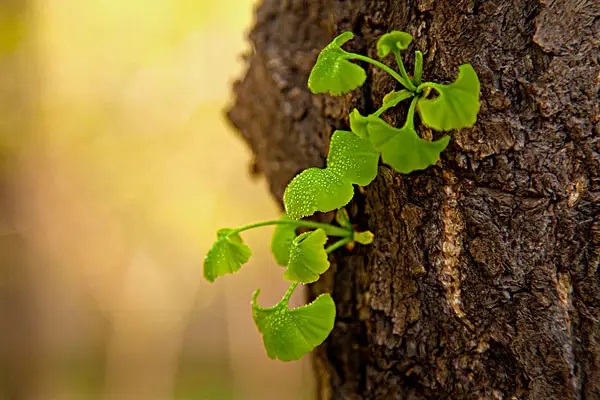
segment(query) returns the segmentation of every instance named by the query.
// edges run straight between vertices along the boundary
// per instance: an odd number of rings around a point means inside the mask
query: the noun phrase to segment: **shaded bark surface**
[[[437,165],[421,172],[402,175],[381,164],[376,181],[357,194],[348,208],[354,221],[377,235],[374,244],[336,253],[330,271],[310,289],[312,296],[323,291],[331,292],[337,304],[337,321],[331,337],[316,351],[315,364],[321,399],[402,399],[445,398],[600,399],[600,167],[599,90],[600,2],[593,0],[505,0],[335,1],[265,0],[257,9],[256,24],[250,36],[254,51],[248,56],[248,73],[235,85],[236,103],[228,115],[255,154],[255,170],[267,177],[273,195],[280,200],[286,185],[303,168],[324,165],[330,135],[336,129],[348,129],[348,114],[354,106],[364,114],[375,111],[383,95],[396,87],[392,78],[369,66],[365,87],[338,98],[308,93],[306,79],[320,49],[341,31],[352,30],[356,36],[347,48],[374,56],[377,36],[393,29],[406,30],[416,38],[408,54],[419,48],[425,53],[424,80],[453,81],[459,64],[471,63],[480,76],[482,105],[476,127],[452,133],[453,139]],[[402,119],[402,109],[387,114],[388,121],[397,125]],[[438,138],[440,134],[420,128],[422,136]]]

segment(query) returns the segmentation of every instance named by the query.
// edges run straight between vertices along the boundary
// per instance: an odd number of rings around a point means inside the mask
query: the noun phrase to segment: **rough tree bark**
[[[331,132],[348,127],[347,113],[356,106],[363,114],[374,111],[383,95],[396,87],[389,76],[369,66],[366,86],[339,98],[309,94],[305,83],[319,50],[338,33],[349,29],[357,35],[348,48],[375,57],[375,39],[393,28],[407,31],[415,36],[414,47],[425,52],[425,79],[453,80],[461,63],[472,63],[482,83],[482,107],[476,127],[453,133],[453,140],[437,165],[421,172],[401,176],[382,164],[376,181],[358,193],[350,207],[352,219],[376,234],[375,244],[336,253],[330,272],[311,288],[311,297],[322,291],[331,292],[337,304],[337,321],[331,337],[316,351],[315,364],[321,399],[430,399],[437,398],[600,399],[600,188],[599,87],[600,2],[596,0],[470,0],[338,1],[266,0],[258,7],[246,76],[235,85],[236,103],[228,115],[255,153],[255,170],[267,177],[273,195],[279,200],[288,181],[305,167],[323,166]],[[390,114],[390,122],[399,123],[402,110]]]

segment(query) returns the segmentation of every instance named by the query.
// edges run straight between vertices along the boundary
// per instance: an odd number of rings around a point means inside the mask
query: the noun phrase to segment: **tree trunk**
[[[404,176],[381,164],[376,181],[356,194],[349,208],[352,220],[377,235],[374,244],[336,252],[329,272],[310,288],[311,297],[322,291],[331,292],[337,304],[337,322],[329,339],[314,354],[320,399],[432,399],[436,398],[533,399],[600,399],[600,194],[599,87],[600,2],[596,0],[470,0],[338,1],[264,0],[257,10],[256,24],[250,36],[253,47],[246,76],[235,85],[236,103],[228,115],[255,153],[255,170],[267,177],[273,195],[279,200],[287,183],[304,168],[324,165],[330,134],[336,129],[348,129],[348,114],[354,106],[364,114],[374,112],[384,94],[396,88],[392,78],[369,66],[367,82],[362,88],[342,97],[310,94],[305,83],[319,50],[341,31],[350,30],[357,36],[346,48],[375,57],[376,37],[393,29],[408,31],[415,37],[414,48],[424,51],[424,80],[453,81],[459,64],[471,63],[481,78],[481,109],[476,127],[456,132],[437,166]],[[390,113],[390,122],[399,125],[402,110]]]

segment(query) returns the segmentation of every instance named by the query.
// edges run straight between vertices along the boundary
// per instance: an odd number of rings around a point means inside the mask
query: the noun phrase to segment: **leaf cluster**
[[[352,184],[364,186],[369,184],[376,176],[379,157],[398,172],[406,174],[429,167],[438,161],[441,153],[448,145],[450,137],[446,135],[434,141],[425,140],[418,135],[414,122],[416,112],[426,127],[439,131],[446,131],[474,126],[479,109],[480,84],[476,73],[470,64],[460,65],[457,79],[449,85],[422,81],[423,56],[420,51],[415,51],[415,63],[413,75],[407,73],[400,53],[408,48],[412,41],[412,36],[406,32],[394,31],[381,36],[377,43],[377,54],[382,59],[393,53],[397,63],[398,72],[381,62],[362,55],[345,51],[341,46],[353,38],[352,32],[345,32],[337,37],[321,51],[308,79],[308,87],[314,93],[326,93],[337,95],[349,92],[363,85],[367,75],[362,67],[350,60],[367,62],[388,72],[404,88],[389,93],[383,98],[381,107],[365,117],[355,108],[349,116],[351,132],[336,131],[332,136],[326,168],[310,168],[303,171],[290,182],[284,194],[284,206],[289,217],[295,219],[309,216],[318,211],[326,212],[344,207],[353,197]],[[406,120],[402,127],[393,127],[380,117],[382,113],[406,100],[411,100]],[[432,93],[436,93],[437,97],[431,98]]]
[[[252,295],[252,313],[269,357],[284,361],[297,360],[323,342],[335,326],[336,305],[329,294],[323,294],[309,304],[294,309],[289,309],[289,299],[299,284],[308,284],[317,281],[330,267],[328,254],[344,245],[350,251],[356,243],[367,245],[375,238],[370,231],[356,232],[343,207],[353,199],[355,185],[365,186],[370,184],[377,176],[379,159],[399,172],[406,174],[434,165],[451,139],[446,135],[433,142],[420,137],[414,123],[415,113],[425,126],[437,131],[444,131],[472,127],[476,121],[479,105],[480,84],[476,73],[470,64],[460,65],[457,79],[449,84],[422,82],[423,54],[416,50],[413,75],[407,73],[400,53],[409,48],[413,37],[406,32],[394,31],[380,37],[377,43],[377,53],[381,60],[393,54],[398,67],[397,71],[381,62],[362,55],[345,51],[341,47],[354,37],[351,32],[342,33],[321,51],[309,77],[308,86],[313,93],[328,93],[338,95],[354,90],[365,83],[367,75],[363,67],[351,61],[361,61],[374,65],[390,74],[403,87],[387,94],[378,110],[364,117],[356,108],[349,115],[350,131],[337,130],[332,134],[325,168],[310,168],[301,172],[288,184],[283,197],[286,212],[279,220],[259,222],[234,229],[222,229],[217,232],[217,238],[204,259],[204,277],[211,282],[221,276],[239,271],[251,256],[251,250],[243,241],[239,233],[247,230],[275,224],[271,245],[271,250],[278,265],[285,267],[283,278],[290,282],[290,287],[281,300],[272,307],[264,308],[256,304],[260,289]],[[381,116],[387,110],[396,106],[410,99],[406,120],[401,127],[390,126]],[[317,212],[326,212],[337,209],[336,218],[337,225],[300,220]],[[328,246],[331,236],[339,239]],[[300,228],[309,230],[298,234]]]
[[[254,320],[262,336],[269,357],[286,361],[298,359],[318,345],[325,339],[333,328],[335,317],[335,305],[330,295],[321,295],[314,302],[295,309],[289,309],[288,302],[292,293],[299,284],[308,284],[316,281],[331,267],[327,255],[336,249],[345,245],[352,246],[354,242],[368,244],[372,242],[374,236],[369,232],[355,232],[344,211],[339,211],[337,220],[340,226],[309,221],[295,221],[284,214],[279,220],[256,223],[233,229],[222,229],[217,232],[217,238],[204,259],[204,277],[212,282],[217,278],[240,270],[243,264],[249,261],[251,254],[250,248],[243,241],[239,233],[247,230],[275,224],[271,245],[271,250],[278,265],[286,267],[283,275],[284,279],[291,282],[289,290],[279,303],[269,308],[258,307],[256,301],[259,291],[255,292],[252,302]],[[340,238],[334,243],[326,248],[329,236]],[[298,228],[308,228],[312,230],[298,234]]]

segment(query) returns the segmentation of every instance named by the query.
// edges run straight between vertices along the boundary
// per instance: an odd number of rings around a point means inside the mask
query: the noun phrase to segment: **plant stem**
[[[426,88],[431,88],[435,89],[439,91],[438,88],[439,86],[443,86],[443,85],[432,82],[424,82],[420,84],[419,85],[416,90],[417,90],[417,93],[423,92],[421,91]]]
[[[371,115],[373,115],[378,117],[386,110],[395,106],[399,103],[409,98],[414,96],[414,93],[413,93],[409,91],[404,91],[405,93],[396,97],[396,98],[385,103],[376,111]]]
[[[408,75],[404,66],[402,58],[399,51],[395,50],[397,51],[393,51],[400,71],[402,77],[407,81],[409,85],[407,88],[412,91],[414,92],[416,90],[416,86],[413,83],[411,79]]]
[[[289,300],[297,286],[298,286],[299,282],[292,282],[286,292],[282,298],[275,306],[271,307],[262,307],[257,304],[257,298],[261,290],[257,290],[253,293],[252,298],[253,309],[257,309],[257,310],[262,312],[275,309],[283,309],[288,307]]]
[[[352,237],[347,237],[339,240],[334,243],[326,248],[325,250],[328,254],[345,245],[351,241],[352,241]]]
[[[419,98],[420,97],[414,97],[410,105],[408,112],[406,121],[403,127],[403,129],[408,128],[410,128],[414,130],[414,116],[415,112],[416,104]]]
[[[300,227],[304,227],[324,230],[328,236],[347,237],[352,237],[353,232],[350,230],[328,224],[311,221],[297,220],[269,220],[246,225],[237,228],[231,231],[229,235],[238,233],[255,228],[273,225],[294,225]]]
[[[423,68],[423,55],[421,51],[417,50],[415,53],[414,75],[413,78],[415,85],[419,86],[421,83]]]
[[[289,301],[293,293],[297,286],[298,286],[299,282],[292,282],[290,285],[290,286],[283,297],[280,303],[280,304],[285,305],[286,309],[287,308]]]
[[[347,53],[348,58],[355,59],[367,62],[378,67],[383,70],[389,74],[400,83],[407,89],[408,89],[414,92],[415,88],[410,79],[406,80],[395,71],[393,69],[382,63],[369,57],[354,53]]]

